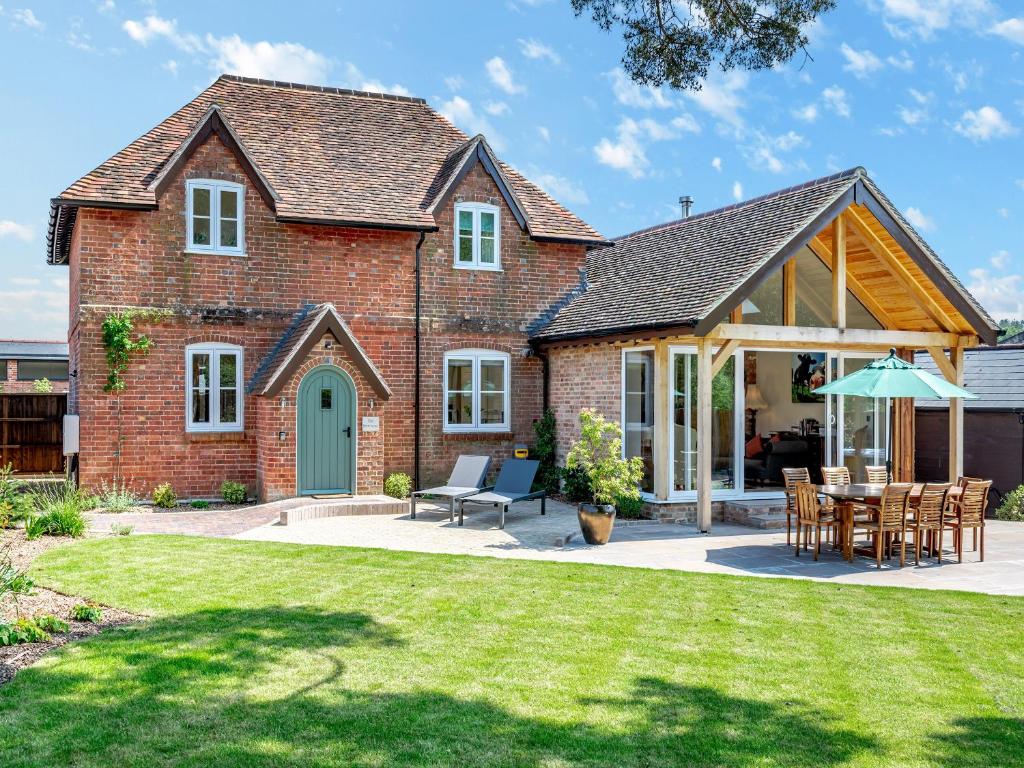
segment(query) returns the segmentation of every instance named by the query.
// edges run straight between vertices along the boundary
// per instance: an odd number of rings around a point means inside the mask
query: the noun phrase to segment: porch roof
[[[902,257],[937,289],[936,294],[961,326],[992,342],[999,327],[860,167],[733,205],[650,228],[617,239],[615,245],[592,252],[588,259],[586,288],[559,310],[552,320],[532,335],[537,342],[587,338],[690,326],[703,335],[726,317],[765,276],[822,232],[836,216],[855,203],[880,223]]]

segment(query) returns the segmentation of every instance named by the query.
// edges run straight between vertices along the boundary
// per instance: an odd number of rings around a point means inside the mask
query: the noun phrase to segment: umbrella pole
[[[892,398],[886,398],[887,430],[887,456],[886,460],[887,478],[891,483],[894,479],[893,470],[893,459],[895,451],[895,414]]]

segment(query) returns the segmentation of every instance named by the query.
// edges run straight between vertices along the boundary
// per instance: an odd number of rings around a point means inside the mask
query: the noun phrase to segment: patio
[[[424,503],[418,506],[416,521],[406,514],[331,518],[307,521],[285,527],[270,523],[235,534],[234,538],[316,545],[360,547],[505,558],[574,562],[722,574],[810,579],[838,583],[972,591],[1008,595],[1024,595],[1024,524],[988,520],[985,563],[977,562],[977,553],[967,550],[963,565],[953,559],[937,565],[934,560],[922,560],[922,565],[897,568],[895,558],[878,571],[873,561],[859,557],[849,564],[829,548],[823,548],[821,559],[815,563],[809,553],[797,559],[785,542],[785,532],[763,531],[727,524],[716,524],[712,534],[700,534],[695,527],[642,521],[619,521],[608,546],[587,546],[580,536],[574,507],[549,500],[545,517],[539,515],[539,501],[517,504],[509,515],[505,530],[498,530],[496,514],[485,511],[468,512],[463,528],[449,521],[446,507]]]

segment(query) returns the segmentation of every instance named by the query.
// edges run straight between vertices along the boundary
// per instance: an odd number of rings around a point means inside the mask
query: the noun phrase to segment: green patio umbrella
[[[889,398],[900,397],[934,399],[954,398],[977,399],[977,395],[950,383],[896,356],[893,348],[886,358],[874,361],[857,371],[813,390],[815,394],[845,395],[876,398]]]
[[[815,394],[845,395],[872,398],[892,398],[896,397],[934,399],[956,398],[977,399],[976,395],[897,357],[894,348],[887,357],[870,363],[862,369],[813,390]],[[891,463],[892,447],[890,443],[887,450],[886,464],[891,479]]]

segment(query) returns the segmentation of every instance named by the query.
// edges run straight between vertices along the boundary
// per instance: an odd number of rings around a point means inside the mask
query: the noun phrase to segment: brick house
[[[390,471],[410,471],[423,483],[444,477],[459,452],[485,452],[500,459],[533,438],[532,424],[544,408],[544,362],[531,349],[529,334],[578,288],[588,248],[604,243],[603,237],[498,158],[481,135],[470,139],[419,99],[223,76],[196,98],[52,200],[47,260],[70,271],[70,412],[80,415],[79,482],[91,487],[118,474],[143,492],[166,480],[184,497],[213,496],[224,479],[241,480],[263,500],[319,492],[378,493]],[[150,353],[133,358],[120,396],[104,393],[107,371],[101,327],[106,317],[125,310],[136,312],[135,328],[153,339]]]

